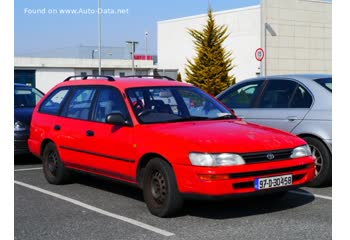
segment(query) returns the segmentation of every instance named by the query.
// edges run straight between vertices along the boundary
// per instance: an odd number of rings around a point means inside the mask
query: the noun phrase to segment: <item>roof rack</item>
[[[172,81],[176,81],[176,80],[167,76],[157,75],[129,75],[127,76],[123,76],[126,78],[145,78],[149,77],[147,78],[160,79],[166,79]]]
[[[109,81],[115,81],[115,80],[112,76],[102,75],[78,75],[76,76],[70,76],[65,79],[64,82],[67,81],[68,81],[74,78],[81,78],[81,80],[86,80],[90,77],[91,78],[104,78],[108,80]]]

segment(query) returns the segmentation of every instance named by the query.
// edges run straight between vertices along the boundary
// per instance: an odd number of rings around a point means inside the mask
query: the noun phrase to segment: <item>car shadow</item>
[[[212,219],[223,219],[236,218],[282,211],[299,207],[310,203],[315,199],[313,195],[307,191],[300,189],[296,190],[308,194],[306,195],[302,195],[289,192],[281,198],[277,198],[261,196],[237,199],[218,201],[194,200],[186,200],[182,212],[177,217],[193,216],[196,217]],[[94,176],[83,173],[74,173],[74,182],[80,184],[126,197],[142,202],[144,202],[143,197],[142,190],[135,186],[101,177]]]
[[[99,176],[91,175],[86,173],[80,172],[74,172],[73,177],[73,182],[79,184],[88,186],[97,189],[120,195],[137,200],[143,202],[143,197],[141,189],[140,189],[135,185],[130,184],[115,180]]]
[[[309,195],[303,195],[295,194],[292,192],[288,192],[285,196],[278,198],[273,198],[273,196],[260,196],[245,198],[221,201],[209,202],[211,201],[196,201],[192,200],[186,202],[184,213],[186,215],[205,218],[214,219],[220,219],[237,218],[263,214],[282,211],[299,207],[308,204],[315,200],[314,196],[310,193],[303,190],[299,189],[297,190],[303,192]]]
[[[31,154],[26,154],[22,155],[14,156],[14,165],[27,165],[40,164],[42,163],[40,159],[35,156]]]

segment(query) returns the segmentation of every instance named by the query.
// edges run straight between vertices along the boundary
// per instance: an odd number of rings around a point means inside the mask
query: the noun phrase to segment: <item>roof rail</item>
[[[78,75],[76,76],[70,76],[65,79],[64,82],[67,81],[68,81],[74,78],[81,78],[81,80],[86,80],[90,77],[91,78],[104,78],[108,80],[109,81],[115,81],[115,80],[112,76],[102,75]]]
[[[176,80],[167,76],[157,75],[129,75],[127,76],[122,77],[125,78],[123,77],[128,78],[146,78],[161,79],[166,79],[172,81],[176,81]]]

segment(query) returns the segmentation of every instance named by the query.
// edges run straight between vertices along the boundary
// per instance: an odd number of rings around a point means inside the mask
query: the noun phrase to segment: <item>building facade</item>
[[[237,81],[257,76],[294,73],[331,73],[332,69],[331,64],[332,21],[331,17],[332,7],[331,2],[312,0],[262,0],[261,5],[212,13],[218,25],[227,25],[229,36],[224,43],[225,50],[232,52],[233,64],[235,68],[230,72],[235,76]],[[188,59],[192,60],[195,55],[193,40],[187,29],[194,29],[201,30],[206,23],[207,14],[168,20],[158,22],[158,69],[165,69],[178,70],[185,80],[185,69]],[[255,59],[255,51],[259,48],[263,48],[265,52],[265,58],[260,62]]]
[[[14,59],[14,83],[22,83],[36,87],[42,91],[46,92],[58,83],[62,81],[69,76],[82,75],[94,75],[98,74],[99,60],[96,51],[96,47],[80,47],[76,48],[65,48],[21,56],[16,56]],[[119,77],[130,75],[132,75],[132,61],[129,54],[127,53],[127,49],[114,47],[105,47],[101,56],[102,67],[101,72],[102,75],[109,75]],[[153,58],[148,57],[134,60],[135,74],[142,75],[153,75],[155,64]]]

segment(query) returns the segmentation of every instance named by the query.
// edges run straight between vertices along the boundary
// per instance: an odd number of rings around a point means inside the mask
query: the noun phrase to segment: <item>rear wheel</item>
[[[331,183],[332,175],[332,157],[329,151],[325,145],[319,140],[315,138],[311,137],[304,137],[303,139],[309,144],[311,151],[313,157],[315,157],[315,163],[316,167],[315,172],[315,177],[308,185],[308,186],[313,187],[320,187],[328,185]]]
[[[161,217],[167,217],[172,216],[178,213],[182,207],[183,203],[183,199],[181,195],[178,190],[176,179],[172,168],[167,162],[160,158],[154,158],[148,162],[145,168],[144,174],[143,185],[143,191],[144,199],[150,212],[154,215]]]
[[[44,175],[46,179],[49,183],[59,185],[59,184],[63,184],[68,182],[70,178],[70,174],[69,170],[65,168],[61,160],[57,149],[54,143],[50,142],[45,146],[43,154],[43,169]]]

